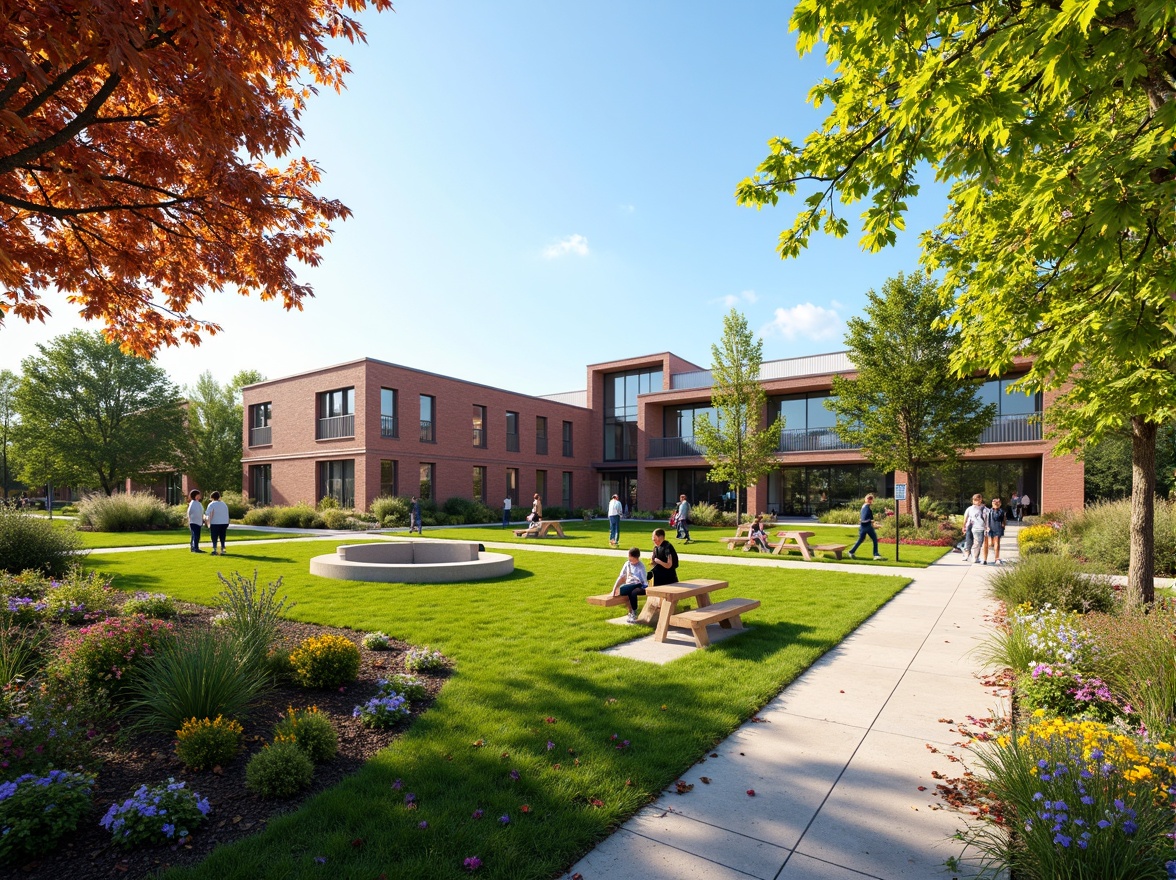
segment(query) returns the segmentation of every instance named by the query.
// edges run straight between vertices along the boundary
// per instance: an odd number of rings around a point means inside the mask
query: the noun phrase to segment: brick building
[[[379,494],[477,498],[496,508],[507,494],[525,506],[537,491],[547,504],[570,508],[605,505],[615,491],[635,510],[668,507],[684,492],[691,500],[731,506],[729,487],[707,481],[707,466],[694,440],[694,423],[710,414],[710,371],[667,352],[588,366],[586,391],[538,398],[367,358],[245,388],[245,489],[258,503],[290,503],[332,495],[348,506],[365,507]],[[768,400],[764,425],[781,413],[787,422],[779,443],[779,467],[748,491],[744,508],[801,516],[859,500],[868,490],[887,497],[905,475],[880,473],[834,432],[834,415],[823,407],[834,374],[853,375],[847,352],[766,362],[760,374]],[[957,468],[924,474],[923,493],[962,510],[977,490],[990,498],[1028,492],[1034,511],[1082,508],[1084,466],[1072,456],[1052,457],[1052,443],[1043,438],[1041,416],[1055,396],[1005,393],[1015,374],[981,385],[980,397],[998,405],[998,416]]]

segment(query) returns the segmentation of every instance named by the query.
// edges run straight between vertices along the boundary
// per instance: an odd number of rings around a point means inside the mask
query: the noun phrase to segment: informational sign
[[[894,496],[896,501],[903,501],[907,500],[907,484],[895,484],[894,491]]]

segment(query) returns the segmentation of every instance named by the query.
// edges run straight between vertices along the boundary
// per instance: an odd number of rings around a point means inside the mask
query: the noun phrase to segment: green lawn
[[[605,622],[617,611],[587,606],[583,597],[610,587],[621,559],[517,551],[515,574],[497,580],[446,585],[381,585],[325,580],[309,575],[308,560],[342,543],[335,540],[303,544],[255,545],[227,558],[193,557],[184,550],[92,555],[86,564],[114,575],[120,589],[162,591],[188,601],[209,602],[220,588],[214,572],[235,568],[272,580],[281,576],[297,619],[389,633],[408,642],[440,649],[454,661],[454,671],[434,706],[397,741],[350,778],[248,841],[219,850],[197,868],[167,875],[222,880],[259,877],[440,878],[466,876],[462,860],[475,855],[484,861],[479,877],[547,879],[565,868],[651,799],[908,582],[904,578],[711,564],[684,566],[683,576],[731,579],[730,594],[762,600],[762,607],[746,617],[748,632],[662,667],[598,653],[645,632]],[[420,809],[406,810],[404,795],[415,793]]]
[[[84,547],[94,549],[151,546],[163,546],[173,544],[189,544],[190,532],[186,529],[168,529],[137,532],[77,532]],[[236,542],[306,537],[299,534],[241,531],[230,528],[226,541],[226,547],[231,555],[233,546]],[[202,535],[201,544],[203,549],[210,549],[210,538],[206,528]],[[61,527],[72,528],[72,523]]]
[[[608,548],[608,524],[606,520],[595,520],[588,523],[569,521],[563,523],[566,540],[555,537],[540,539],[515,537],[512,530],[521,524],[506,529],[496,526],[435,528],[426,530],[425,536],[479,541],[516,543],[522,545],[547,542],[567,546]],[[638,546],[644,551],[652,549],[650,535],[656,527],[666,528],[668,537],[679,552],[705,555],[746,557],[753,554],[738,548],[731,551],[722,540],[734,533],[732,527],[691,527],[692,544],[685,546],[675,539],[673,530],[663,524],[640,521],[622,521],[620,556],[629,546]],[[900,562],[895,562],[893,544],[880,544],[881,563],[872,560],[871,546],[868,541],[859,549],[857,560],[851,560],[845,555],[841,561],[848,564],[872,566],[883,565],[924,568],[941,558],[951,548],[901,545]],[[851,547],[857,539],[858,528],[850,526],[799,525],[789,524],[770,529],[770,535],[782,530],[807,530],[817,534],[809,543],[841,543]],[[803,559],[798,552],[791,552],[779,558],[798,560]],[[818,556],[817,561],[838,562],[832,555]],[[893,529],[880,533],[880,537],[893,537]]]

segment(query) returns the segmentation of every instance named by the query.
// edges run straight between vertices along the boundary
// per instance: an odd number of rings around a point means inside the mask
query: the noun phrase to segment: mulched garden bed
[[[391,730],[368,729],[351,715],[354,708],[377,694],[377,680],[404,670],[404,657],[410,645],[392,640],[388,651],[369,651],[359,644],[363,634],[351,630],[282,620],[279,638],[290,649],[306,638],[330,633],[344,636],[360,647],[361,661],[358,681],[337,690],[310,690],[291,683],[280,684],[260,699],[249,719],[242,720],[244,748],[232,762],[218,771],[188,772],[174,754],[174,738],[155,735],[111,738],[97,751],[102,761],[94,791],[94,813],[55,851],[16,868],[18,876],[43,880],[147,877],[166,867],[196,863],[218,847],[262,830],[271,818],[297,809],[301,803],[358,770],[364,762],[402,733],[409,722]],[[302,708],[313,705],[330,717],[338,733],[338,754],[334,759],[316,766],[312,785],[294,798],[267,801],[245,790],[245,767],[250,757],[272,738],[272,728],[290,706]],[[112,844],[110,834],[97,823],[110,805],[128,799],[140,785],[162,782],[172,777],[209,800],[213,810],[185,844],[125,850]],[[177,629],[209,627],[214,609],[176,602],[182,613]],[[429,702],[412,710],[417,716],[440,690],[445,673],[413,673],[428,684]]]

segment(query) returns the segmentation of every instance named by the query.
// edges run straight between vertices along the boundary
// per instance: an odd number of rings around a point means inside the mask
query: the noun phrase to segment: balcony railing
[[[981,435],[979,443],[983,444],[1040,441],[1042,437],[1041,411],[1033,413],[1014,414],[998,416]]]
[[[434,433],[434,422],[430,420],[420,420],[420,442],[434,442],[435,438]]]
[[[508,433],[506,436],[506,450],[509,452],[518,452],[520,447],[519,440],[519,436],[517,433],[513,434]]]
[[[249,441],[250,446],[272,445],[272,427],[268,426],[256,427],[250,428]]]
[[[675,437],[649,438],[649,459],[702,455],[702,451],[696,443],[693,436]]]
[[[820,428],[816,429],[786,429],[781,432],[778,451],[784,453],[822,451],[852,450],[860,448],[842,440],[833,428]]]
[[[381,437],[388,438],[398,438],[398,424],[396,416],[381,415],[380,422]]]
[[[350,437],[354,437],[354,414],[323,418],[318,419],[318,430],[317,439],[336,439]]]

